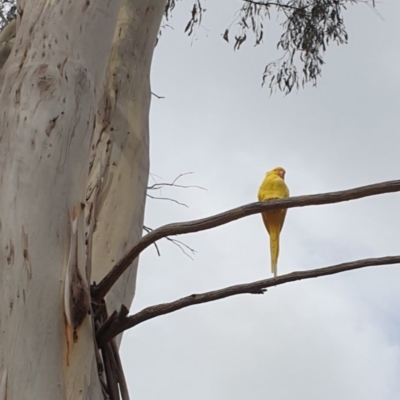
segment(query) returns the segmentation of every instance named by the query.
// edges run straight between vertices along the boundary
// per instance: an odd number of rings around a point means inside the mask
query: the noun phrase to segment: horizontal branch
[[[174,199],[167,197],[151,196],[153,195],[146,194],[146,196],[152,199],[160,200],[164,200],[176,203],[177,204],[185,207],[188,208],[188,205],[184,203],[182,203]]]
[[[292,197],[284,199],[252,203],[209,217],[197,220],[186,222],[169,224],[156,229],[141,238],[139,242],[135,245],[115,264],[107,275],[96,285],[92,286],[92,296],[94,300],[99,300],[103,298],[122,274],[140,254],[146,248],[161,239],[170,236],[191,233],[211,229],[248,216],[269,210],[284,209],[307,206],[337,203],[385,193],[400,192],[400,180],[395,180],[342,191],[319,194]]]
[[[264,1],[264,2],[252,0],[242,0],[246,3],[252,4],[256,6],[265,7],[269,7],[273,6],[279,9],[280,8],[286,8],[296,10],[301,10],[305,9],[311,5],[309,3],[308,5],[301,7],[296,7],[291,5],[279,3],[280,2],[271,2],[268,0]]]
[[[265,292],[267,288],[295,281],[314,278],[331,275],[347,271],[373,266],[395,264],[400,264],[400,256],[387,256],[387,257],[364,259],[312,270],[294,272],[276,277],[249,283],[232,286],[221,289],[200,294],[194,294],[169,303],[160,304],[146,308],[136,314],[127,317],[125,313],[121,313],[120,317],[113,320],[107,329],[102,329],[102,336],[98,338],[100,343],[105,343],[124,331],[150,319],[176,311],[194,305],[222,299],[239,294],[261,294]]]
[[[208,190],[203,187],[195,185],[185,185],[177,184],[176,182],[181,178],[185,176],[193,174],[193,172],[185,172],[187,173],[182,173],[177,176],[172,182],[167,183],[163,182],[159,183],[157,182],[146,188],[149,190],[159,190],[165,187],[170,186],[168,187],[187,188],[195,188],[203,190]]]

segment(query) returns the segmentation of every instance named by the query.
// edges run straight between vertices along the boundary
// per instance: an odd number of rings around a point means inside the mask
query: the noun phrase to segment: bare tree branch
[[[186,172],[188,173],[183,173],[178,175],[172,182],[162,182],[160,183],[156,182],[152,185],[147,187],[147,190],[159,190],[162,194],[161,190],[165,187],[174,187],[187,189],[188,188],[194,188],[203,190],[207,190],[206,189],[200,186],[188,185],[181,185],[176,183],[180,178],[186,175],[192,174],[194,172]],[[165,200],[173,202],[177,204],[188,208],[188,205],[170,197],[154,196],[147,193],[147,197],[158,200]]]
[[[203,190],[208,190],[203,187],[194,185],[184,185],[176,184],[177,181],[181,178],[187,175],[192,174],[194,173],[192,172],[185,172],[187,173],[182,173],[177,176],[172,182],[166,183],[159,183],[157,182],[146,188],[149,190],[159,190],[166,186],[182,188],[195,188]]]
[[[152,199],[161,200],[165,200],[173,202],[177,204],[188,208],[188,205],[184,203],[182,203],[174,199],[168,197],[164,197],[154,196],[147,194],[146,196]]]
[[[196,250],[192,248],[183,242],[179,240],[168,237],[165,238],[170,241],[174,244],[188,257],[193,260],[192,254],[194,256],[196,252]],[[192,255],[191,255],[186,251],[188,250]]]
[[[161,96],[156,94],[153,92],[150,93],[158,99],[165,99],[165,96]]]
[[[188,188],[194,188],[203,190],[207,190],[204,187],[191,185],[181,185],[176,183],[179,179],[187,175],[193,174],[193,172],[180,173],[172,182],[157,182],[154,178],[152,179],[156,182],[152,185],[147,187],[147,190],[158,190],[161,192],[164,187],[174,187],[187,189]],[[192,254],[193,256],[197,251],[192,248],[186,244],[179,240],[168,237],[165,238],[178,247],[185,255],[193,260]],[[152,199],[163,200],[167,200],[183,206],[188,207],[188,205],[184,203],[180,202],[175,199],[168,197],[155,196],[148,194],[146,195]],[[149,234],[153,229],[143,225],[143,229]],[[156,243],[152,243],[155,245],[158,256],[161,255],[158,247]]]
[[[183,242],[179,240],[168,237],[164,238],[166,239],[178,247],[185,255],[193,260],[193,257],[186,251],[188,251],[193,255],[195,255],[196,251],[196,250],[192,248]],[[143,230],[144,230],[148,233],[153,231],[153,229],[146,226],[143,226]],[[161,255],[160,251],[157,245],[157,243],[152,243],[155,245],[158,256],[162,256]]]
[[[294,272],[276,277],[244,284],[241,284],[221,289],[200,294],[193,294],[175,301],[148,307],[137,313],[131,316],[126,316],[126,312],[121,311],[108,326],[107,329],[102,329],[102,336],[98,337],[99,343],[105,343],[122,332],[150,319],[176,311],[193,305],[200,304],[222,299],[239,294],[255,294],[264,293],[270,287],[282,285],[286,283],[336,274],[343,272],[372,266],[396,264],[400,264],[400,256],[387,256],[387,257],[364,259],[312,270]]]
[[[143,227],[143,231],[144,230],[148,233],[149,233],[154,230],[144,225]],[[154,245],[156,249],[157,255],[160,256],[161,256],[161,255],[160,251],[156,242],[155,241]]]
[[[139,255],[143,250],[160,239],[169,236],[191,233],[210,229],[255,214],[269,210],[284,209],[314,205],[329,204],[358,199],[365,197],[386,193],[400,192],[400,180],[395,180],[342,191],[320,194],[301,196],[278,200],[272,200],[265,202],[252,203],[203,219],[186,222],[169,224],[159,228],[146,235],[123,256],[112,268],[99,284],[92,286],[92,296],[95,301],[103,298],[121,275]]]

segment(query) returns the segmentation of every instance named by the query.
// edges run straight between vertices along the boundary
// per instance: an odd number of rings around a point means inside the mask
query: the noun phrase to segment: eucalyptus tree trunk
[[[75,1],[21,0],[18,4],[17,30],[10,55],[0,71],[0,389],[0,400],[46,399],[91,399],[114,398],[107,379],[99,377],[98,367],[102,363],[95,342],[89,287],[94,281],[98,282],[129,247],[141,237],[149,166],[148,143],[148,118],[151,93],[149,79],[151,60],[165,4],[165,0],[117,0]],[[104,299],[109,313],[124,304],[129,307],[134,295],[137,266],[135,262]]]

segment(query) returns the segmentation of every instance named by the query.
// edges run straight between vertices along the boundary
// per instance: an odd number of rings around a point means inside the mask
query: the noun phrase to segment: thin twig
[[[158,175],[153,173],[149,173],[149,176],[156,182],[155,178],[154,177],[160,178],[161,180],[162,177]]]
[[[188,205],[184,203],[182,203],[174,199],[166,197],[162,197],[154,196],[147,194],[147,198],[148,197],[152,199],[161,200],[165,200],[173,202],[182,206],[184,206],[188,208]]]
[[[372,6],[369,1],[364,1],[366,2],[361,1],[361,3],[365,3],[382,21],[385,21],[385,19],[380,12],[376,9],[374,0],[372,0]]]
[[[182,177],[189,174],[191,174],[194,172],[186,172],[188,173],[183,173],[178,175],[172,182],[168,183],[159,183],[157,182],[147,188],[149,190],[160,190],[161,194],[162,193],[161,191],[164,187],[169,186],[167,187],[190,188],[195,188],[203,190],[207,190],[205,188],[198,186],[188,185],[184,185],[176,184],[177,181]],[[188,208],[188,205],[177,200],[169,197],[166,197],[154,196],[147,193],[147,197],[158,200],[167,200]]]
[[[193,260],[193,258],[190,254],[185,251],[185,247],[188,250],[194,255],[196,254],[196,250],[192,248],[183,242],[179,240],[168,237],[164,238],[168,240],[171,242],[181,249],[181,250],[185,255]]]
[[[159,190],[166,186],[182,188],[195,188],[203,190],[208,190],[205,188],[200,186],[192,185],[180,185],[175,183],[181,178],[187,175],[192,174],[194,173],[192,172],[186,172],[188,173],[183,173],[178,175],[172,182],[168,183],[156,183],[152,185],[147,188],[149,190]]]
[[[301,7],[297,7],[277,2],[272,2],[268,1],[268,0],[264,2],[251,0],[243,0],[244,2],[258,6],[263,6],[268,7],[273,6],[279,9],[284,9],[286,8],[296,10],[302,10],[307,8],[310,7],[311,4]]]
[[[109,272],[98,285],[92,287],[92,297],[95,299],[100,299],[104,297],[122,274],[140,254],[146,248],[162,238],[169,236],[191,233],[210,229],[255,214],[270,210],[284,209],[314,205],[330,204],[357,199],[380,194],[396,192],[400,191],[400,180],[395,180],[342,191],[311,195],[293,197],[279,200],[273,200],[248,204],[216,215],[198,220],[186,222],[169,224],[155,230],[141,238],[138,243],[131,248],[112,268]]]
[[[194,185],[181,185],[170,183],[156,183],[146,188],[149,190],[159,190],[166,186],[181,188],[186,188],[184,189],[191,188],[195,188],[203,190],[208,190],[205,188],[200,186]]]
[[[185,172],[187,173],[182,173],[180,174],[173,180],[172,185],[174,185],[180,178],[184,176],[193,174],[195,172]]]
[[[162,256],[161,255],[160,251],[156,242],[154,243],[153,243],[156,249],[158,256]],[[143,230],[144,230],[148,233],[152,231],[153,229],[150,228],[146,226],[143,226]]]
[[[400,256],[387,256],[387,257],[364,259],[312,270],[294,272],[276,277],[244,284],[241,284],[221,289],[200,294],[193,294],[175,301],[148,307],[133,315],[115,320],[109,329],[103,331],[103,336],[99,338],[99,343],[105,343],[124,331],[150,319],[163,315],[191,306],[218,300],[240,294],[246,294],[263,293],[270,287],[282,285],[286,283],[336,274],[343,272],[372,266],[396,264],[400,264]]]
[[[159,99],[165,99],[165,96],[160,96],[156,94],[153,92],[151,92],[152,95]]]
[[[179,240],[170,238],[171,237],[168,237],[164,238],[168,240],[180,248],[181,251],[187,256],[193,260],[193,257],[185,251],[185,248],[190,251],[194,256],[196,252],[196,250],[192,248],[183,242]],[[148,233],[153,231],[153,229],[143,225],[143,229]],[[159,257],[161,255],[160,251],[157,245],[157,243],[153,243],[155,246]]]

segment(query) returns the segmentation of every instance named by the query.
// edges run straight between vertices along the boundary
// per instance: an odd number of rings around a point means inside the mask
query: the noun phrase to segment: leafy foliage
[[[339,45],[347,43],[348,37],[343,18],[343,13],[347,6],[361,2],[361,0],[265,0],[261,1],[243,0],[240,8],[234,21],[224,32],[222,36],[226,42],[230,42],[231,29],[234,27],[238,30],[234,37],[233,45],[235,50],[239,50],[248,39],[250,34],[255,37],[255,47],[263,42],[265,30],[265,20],[271,18],[271,13],[277,14],[279,18],[285,18],[281,24],[283,32],[277,44],[277,48],[283,52],[282,57],[269,63],[265,68],[262,78],[263,85],[267,83],[271,91],[278,89],[288,94],[294,89],[309,83],[316,85],[324,63],[323,56],[329,44],[333,42]],[[196,24],[200,24],[203,11],[199,0],[194,0],[191,18],[184,31],[191,35]],[[178,0],[168,0],[165,15],[169,17]],[[374,6],[374,0],[370,0],[372,6]]]
[[[287,93],[291,92],[294,87],[298,88],[301,83],[302,87],[309,82],[316,86],[317,79],[321,74],[321,68],[324,63],[323,54],[331,41],[339,45],[347,43],[348,37],[345,27],[342,14],[347,4],[355,3],[355,0],[290,0],[284,6],[279,2],[274,6],[285,15],[285,20],[282,24],[284,31],[276,47],[283,51],[283,56],[276,61],[269,63],[264,70],[263,79],[263,85],[269,78],[269,86],[271,90],[276,88]],[[264,13],[269,13],[269,8],[273,6],[273,2],[266,6],[249,2],[241,8],[246,14],[247,21],[251,20],[264,7]],[[264,29],[253,25],[251,27],[257,38],[256,44],[260,43]],[[302,64],[302,69],[300,75],[296,63],[299,59]]]
[[[362,2],[375,6],[375,0],[264,0],[260,1],[242,0],[242,4],[233,22],[224,32],[222,36],[226,42],[230,42],[232,27],[237,29],[233,43],[234,50],[239,50],[250,36],[254,36],[255,47],[263,42],[265,30],[265,20],[271,18],[271,13],[275,13],[284,20],[281,24],[283,32],[277,44],[277,48],[283,52],[282,57],[266,65],[262,77],[262,84],[267,84],[272,91],[277,89],[288,94],[294,89],[309,83],[316,85],[324,63],[323,56],[329,44],[333,42],[339,45],[347,43],[348,37],[343,18],[343,13],[347,6]],[[204,11],[201,0],[191,0],[192,2],[190,18],[184,30],[189,35],[193,35],[196,27],[201,24]],[[0,30],[8,20],[14,18],[16,11],[16,5],[15,0],[0,0]],[[168,21],[171,14],[179,0],[166,0],[165,16]]]

